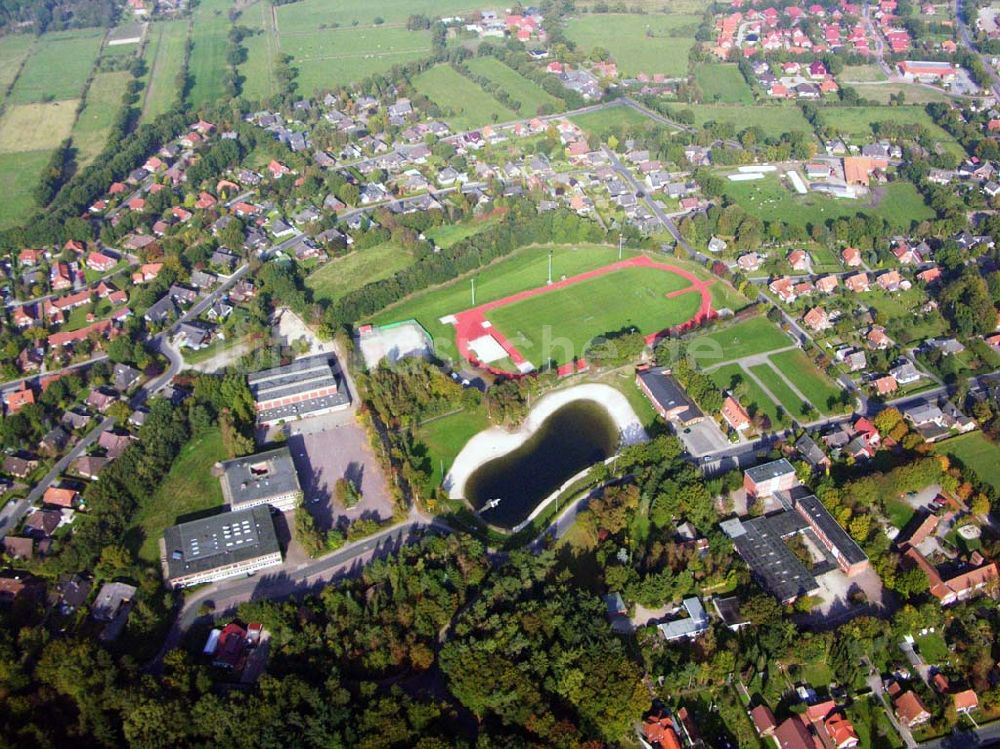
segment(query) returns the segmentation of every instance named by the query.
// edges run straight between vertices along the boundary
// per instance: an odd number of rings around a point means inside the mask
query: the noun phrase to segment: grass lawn
[[[78,163],[82,166],[89,164],[105,147],[113,122],[122,105],[122,98],[131,76],[127,71],[103,73],[96,75],[87,91],[85,105],[73,127],[72,136],[74,147],[78,150],[77,157]]]
[[[872,65],[850,65],[844,66],[843,70],[838,78],[844,82],[874,82],[886,80],[886,76],[878,65],[870,64]]]
[[[835,107],[821,108],[819,119],[820,123],[857,142],[867,142],[876,132],[878,122],[894,122],[910,126],[918,126],[927,130],[933,139],[947,146],[957,154],[964,157],[964,152],[952,136],[935,123],[922,106],[907,106],[897,107],[869,106],[851,107]]]
[[[133,520],[132,529],[128,535],[133,538],[141,559],[154,563],[159,561],[158,544],[164,530],[186,516],[223,505],[223,498],[219,480],[211,475],[211,468],[214,463],[226,458],[222,445],[221,432],[214,428],[192,440],[184,447],[155,493],[141,505]]]
[[[577,246],[548,246],[524,248],[476,273],[476,304],[481,304],[545,284],[547,277],[548,254],[551,249],[553,260],[553,277],[570,276],[615,262],[618,258],[618,248],[596,245]],[[414,318],[422,324],[436,342],[454,342],[454,327],[440,322],[440,318],[472,307],[470,278],[466,277],[437,288],[418,293],[374,316],[372,322],[382,325]],[[630,257],[639,253],[626,250],[625,257]]]
[[[389,277],[412,264],[414,260],[412,255],[391,243],[387,243],[366,249],[353,252],[345,256],[327,262],[307,277],[306,286],[312,289],[315,300],[334,300],[369,283]]]
[[[625,76],[660,73],[678,77],[686,75],[688,67],[688,55],[694,43],[694,35],[701,20],[701,16],[674,14],[659,15],[609,14],[601,13],[572,18],[566,25],[566,34],[586,54],[596,47],[607,49],[616,62],[620,73]]]
[[[102,43],[103,31],[96,29],[83,29],[71,31],[47,33],[38,38],[31,55],[26,61],[10,93],[9,102],[22,104],[50,100],[75,99],[80,97]]]
[[[865,99],[888,105],[892,96],[897,96],[902,92],[905,97],[905,102],[912,105],[936,102],[950,102],[951,98],[947,94],[918,85],[903,83],[871,83],[867,84],[859,84],[852,86],[859,95]]]
[[[939,664],[947,659],[949,655],[949,651],[946,643],[944,639],[940,634],[935,633],[917,637],[915,643],[918,651],[929,664]]]
[[[177,78],[184,66],[184,50],[189,28],[189,21],[185,20],[155,22],[150,30],[146,53],[146,59],[148,70],[142,109],[142,121],[151,120],[169,110],[177,97]]]
[[[827,414],[832,413],[841,396],[841,391],[828,376],[817,368],[803,351],[796,349],[775,354],[769,357],[773,365],[822,413]]]
[[[36,37],[30,34],[8,34],[0,38],[0,101],[15,78],[22,64],[29,54]]]
[[[769,174],[762,179],[744,182],[725,181],[723,195],[763,221],[783,221],[790,225],[806,227],[845,217],[852,217],[860,213],[871,214],[884,218],[894,227],[904,231],[914,223],[934,217],[934,212],[925,204],[921,195],[910,182],[896,181],[883,186],[883,193],[877,205],[873,205],[870,197],[856,200],[838,198],[815,192],[799,195],[780,181],[778,174]]]
[[[790,417],[799,421],[803,420],[805,402],[797,396],[771,365],[767,364],[759,364],[750,368],[752,373],[762,382],[779,401],[786,414]]]
[[[700,64],[695,71],[695,81],[701,89],[704,101],[708,103],[753,104],[753,98],[751,90],[736,64]]]
[[[850,704],[846,709],[847,716],[851,721],[857,732],[860,742],[859,746],[875,749],[900,749],[906,745],[892,727],[882,705],[873,699],[859,699]]]
[[[517,119],[516,113],[502,104],[487,93],[474,82],[463,76],[448,65],[438,65],[413,78],[415,88],[440,107],[449,125],[456,131],[469,130],[487,124]]]
[[[891,524],[896,528],[902,530],[911,521],[915,514],[914,509],[906,502],[902,500],[894,498],[889,498],[884,503],[884,508]]]
[[[812,267],[815,272],[841,272],[843,268],[836,253],[829,248],[821,245],[816,245],[809,248],[808,251],[812,260]]]
[[[440,484],[455,458],[471,437],[490,426],[489,420],[484,410],[478,409],[474,411],[464,411],[439,418],[422,425],[416,431],[416,439],[426,446],[432,465],[432,479],[435,486]]]
[[[231,4],[228,0],[201,0],[194,10],[191,27],[192,49],[189,64],[189,72],[193,82],[190,92],[190,100],[196,107],[215,102],[225,97],[224,78],[228,45],[228,34],[231,26],[228,15]]]
[[[890,293],[880,291],[873,291],[863,294],[860,299],[861,303],[877,311],[878,323],[886,326],[890,330],[890,334],[902,343],[906,343],[944,334],[947,330],[947,324],[943,317],[937,314],[917,315],[913,312],[927,302],[927,296],[921,288],[915,287],[908,290]]]
[[[667,299],[667,294],[690,286],[687,280],[673,273],[642,268],[626,268],[549,293],[543,294],[492,310],[486,318],[538,367],[550,362],[558,366],[583,356],[588,343],[597,336],[633,327],[645,334],[654,333],[687,321],[697,312],[701,297],[695,293],[683,294]]]
[[[56,148],[70,133],[73,128],[79,99],[8,106],[0,119],[0,153],[12,153]]]
[[[528,79],[496,58],[488,57],[477,57],[467,61],[467,66],[476,74],[485,77],[499,86],[510,95],[513,100],[522,104],[517,110],[524,117],[556,111],[562,107],[562,103],[534,82]]]
[[[720,389],[730,391],[735,390],[736,384],[740,384],[747,394],[739,399],[741,404],[752,417],[759,413],[765,414],[773,428],[780,423],[777,406],[764,392],[753,378],[748,375],[741,365],[734,363],[724,365],[710,372],[711,378]]]
[[[25,220],[36,207],[36,203],[32,193],[51,155],[50,150],[0,154],[0,174],[4,179],[4,199],[0,201],[0,229],[7,228]]]
[[[686,341],[687,354],[696,358],[703,367],[722,362],[729,361],[790,346],[792,342],[783,331],[764,317],[756,317],[730,325],[725,325],[706,333],[692,337]]]
[[[91,305],[82,305],[71,310],[67,316],[65,322],[61,328],[62,331],[73,331],[84,327],[89,324],[87,317],[91,310]],[[96,319],[101,319],[107,316],[113,309],[113,305],[106,298],[99,301],[93,309],[93,313]]]
[[[960,461],[962,465],[973,470],[981,480],[992,486],[996,495],[1000,495],[1000,446],[990,441],[982,432],[978,431],[955,437],[935,445],[935,452],[946,454]]]
[[[488,228],[497,221],[493,218],[474,220],[468,222],[456,224],[443,224],[432,228],[424,232],[426,237],[440,247],[446,249],[469,237],[474,236]]]
[[[814,129],[805,118],[798,107],[793,105],[778,105],[749,107],[734,105],[696,104],[694,105],[677,105],[679,109],[689,109],[694,112],[696,125],[701,127],[710,122],[732,124],[737,133],[749,127],[759,127],[766,137],[780,137],[783,133],[798,131],[812,135]]]
[[[628,126],[632,127],[645,125],[651,128],[663,127],[641,113],[629,107],[616,107],[570,117],[570,120],[584,130],[604,139],[609,133],[620,133],[623,127]]]
[[[246,100],[257,101],[270,97],[276,92],[276,83],[273,73],[275,61],[278,53],[278,46],[272,20],[272,4],[259,0],[244,9],[239,22],[258,32],[245,37],[242,43],[247,53],[247,58],[238,68],[240,75],[244,77],[241,94]]]

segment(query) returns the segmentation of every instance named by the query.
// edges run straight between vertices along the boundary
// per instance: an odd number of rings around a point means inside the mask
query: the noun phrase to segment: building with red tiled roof
[[[752,721],[759,735],[763,737],[769,736],[773,734],[777,726],[775,716],[767,704],[761,704],[751,710],[750,715]]]
[[[42,502],[47,505],[66,508],[72,508],[80,496],[75,490],[55,487],[50,487],[45,491]]]
[[[746,410],[736,399],[731,396],[727,396],[721,409],[721,413],[726,422],[735,430],[739,432],[750,428],[751,424],[750,416]]]
[[[822,307],[812,307],[803,317],[803,321],[806,326],[817,332],[827,330],[832,326],[827,313]]]
[[[898,384],[895,377],[891,375],[887,375],[877,379],[874,384],[875,389],[878,395],[882,396],[890,394],[898,390]]]
[[[27,405],[35,403],[34,391],[24,385],[21,390],[6,392],[3,397],[6,414],[16,414]]]
[[[916,548],[909,546],[904,552],[904,556],[910,564],[922,570],[928,577],[930,593],[938,599],[941,605],[948,605],[971,597],[982,590],[989,584],[1000,577],[1000,572],[995,562],[988,561],[978,553],[973,554],[964,570],[945,579],[940,571],[925,558]]]
[[[979,708],[979,704],[978,697],[975,691],[970,689],[953,694],[954,705],[957,712],[971,712]]]
[[[909,690],[896,697],[893,701],[897,719],[909,729],[927,722],[931,719],[931,715],[915,692]]]

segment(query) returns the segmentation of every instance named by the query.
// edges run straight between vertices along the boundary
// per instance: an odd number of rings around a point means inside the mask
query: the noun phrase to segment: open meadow
[[[76,111],[80,100],[75,99],[43,103],[25,104],[7,107],[0,118],[0,153],[14,153],[56,148],[61,142],[69,136],[76,118]]]
[[[72,129],[72,142],[77,151],[77,162],[82,167],[87,165],[104,149],[112,125],[122,105],[122,98],[131,77],[127,71],[101,73],[95,76],[86,93],[85,105]]]
[[[609,134],[621,133],[623,126],[633,127],[642,126],[651,129],[663,126],[630,107],[620,106],[572,116],[568,119],[584,130],[602,139],[606,139]]]
[[[997,456],[1000,452],[1000,446],[988,439],[982,432],[977,431],[965,435],[961,435],[947,440],[935,445],[934,452],[953,456],[965,467],[972,469],[980,479],[993,487],[994,492],[1000,495],[1000,461]]]
[[[812,135],[813,129],[796,105],[765,105],[754,107],[720,104],[694,104],[692,105],[678,105],[678,109],[689,109],[695,114],[695,123],[699,128],[710,122],[732,125],[736,134],[749,127],[758,127],[766,137],[776,138],[787,132],[800,132]]]
[[[277,93],[277,83],[274,76],[274,68],[279,53],[276,34],[274,32],[274,18],[271,4],[262,0],[257,0],[244,8],[238,23],[256,32],[244,38],[242,44],[247,53],[246,59],[238,68],[240,75],[244,78],[241,93],[244,98],[251,101],[263,100]]]
[[[562,105],[560,101],[551,95],[534,82],[526,78],[496,58],[490,57],[477,57],[467,61],[467,65],[475,74],[485,77],[508,93],[513,100],[520,103],[519,114],[525,117],[547,112],[558,111]]]
[[[314,298],[318,301],[335,300],[347,293],[368,284],[391,276],[412,264],[415,260],[410,253],[391,243],[387,243],[373,247],[354,251],[342,257],[331,260],[320,267],[306,278],[306,286],[312,290]]]
[[[753,355],[765,353],[792,345],[790,338],[774,324],[763,317],[755,317],[737,323],[724,325],[705,333],[688,338],[685,342],[688,355],[694,356],[702,368],[707,368],[722,362],[732,361]]]
[[[36,39],[34,46],[11,90],[7,103],[19,104],[70,99],[78,99],[81,95],[91,70],[100,50],[104,32],[98,29],[83,29],[71,31],[48,33]]]
[[[189,29],[189,21],[181,20],[155,22],[150,29],[146,50],[147,73],[142,103],[142,122],[153,119],[169,110],[176,100],[178,94],[177,81],[184,65],[184,51]]]
[[[566,34],[585,54],[597,47],[608,50],[616,62],[622,75],[629,76],[645,73],[650,75],[659,73],[671,77],[684,77],[687,73],[689,52],[694,43],[694,35],[701,21],[700,16],[675,14],[646,15],[632,14],[585,14],[572,19],[566,24]]]
[[[294,3],[276,6],[281,34],[288,30],[306,28],[348,27],[353,25],[366,26],[372,25],[376,18],[381,18],[386,26],[403,26],[410,15],[423,14],[431,18],[458,14],[483,8],[473,0],[379,0],[375,3],[364,0],[340,0],[334,3],[327,0],[302,0]]]
[[[231,27],[228,14],[231,4],[228,0],[201,0],[194,10],[191,27],[192,49],[189,65],[189,73],[193,81],[190,94],[191,103],[196,106],[212,103],[222,98],[225,94],[224,79],[228,41],[228,34]]]
[[[857,143],[865,143],[877,136],[878,124],[884,122],[894,122],[911,128],[916,127],[924,129],[932,139],[960,157],[964,158],[964,151],[954,138],[934,122],[922,106],[907,106],[892,107],[872,106],[850,107],[830,107],[821,109],[819,119],[820,124]]]
[[[445,119],[452,128],[457,131],[467,130],[496,122],[510,121],[517,118],[517,114],[495,99],[474,82],[459,73],[447,65],[438,65],[413,78],[414,87],[439,106],[445,114]]]
[[[35,37],[29,34],[8,34],[0,38],[0,102],[20,71],[21,66],[32,50]]]
[[[700,64],[695,71],[695,80],[702,93],[703,100],[707,103],[742,104],[753,105],[753,96],[750,88],[736,64]]]
[[[51,156],[51,150],[36,150],[13,153],[0,153],[0,176],[4,181],[4,198],[0,202],[0,230],[17,224],[28,216],[36,204],[32,194],[39,181],[41,175]]]

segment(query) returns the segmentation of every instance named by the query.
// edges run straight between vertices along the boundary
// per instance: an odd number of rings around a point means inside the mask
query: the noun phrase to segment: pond
[[[548,416],[525,442],[514,450],[480,465],[468,478],[465,485],[465,496],[485,521],[500,528],[510,529],[526,519],[540,502],[555,491],[570,478],[584,469],[611,456],[618,449],[619,429],[605,407],[592,400],[574,400],[560,407]],[[501,500],[493,507],[486,507],[495,499]]]

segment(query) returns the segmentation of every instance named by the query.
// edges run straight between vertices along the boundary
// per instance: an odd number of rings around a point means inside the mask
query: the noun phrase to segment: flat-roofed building
[[[269,451],[222,462],[221,484],[223,495],[231,510],[236,511],[267,505],[283,512],[293,510],[301,503],[302,491],[289,447],[281,447]]]
[[[788,460],[782,458],[778,460],[755,466],[746,470],[744,476],[744,487],[749,497],[769,497],[779,491],[788,491],[796,485],[796,476],[794,468]]]
[[[266,426],[306,417],[319,415],[346,408],[350,402],[349,395],[341,390],[334,369],[335,357],[328,353],[299,358],[287,365],[261,371],[248,375],[248,386],[254,398],[258,423]]]
[[[182,588],[253,573],[259,570],[278,565],[282,562],[281,552],[269,508],[264,505],[247,510],[225,513],[169,527],[165,530],[161,555],[167,585],[174,588]]]

